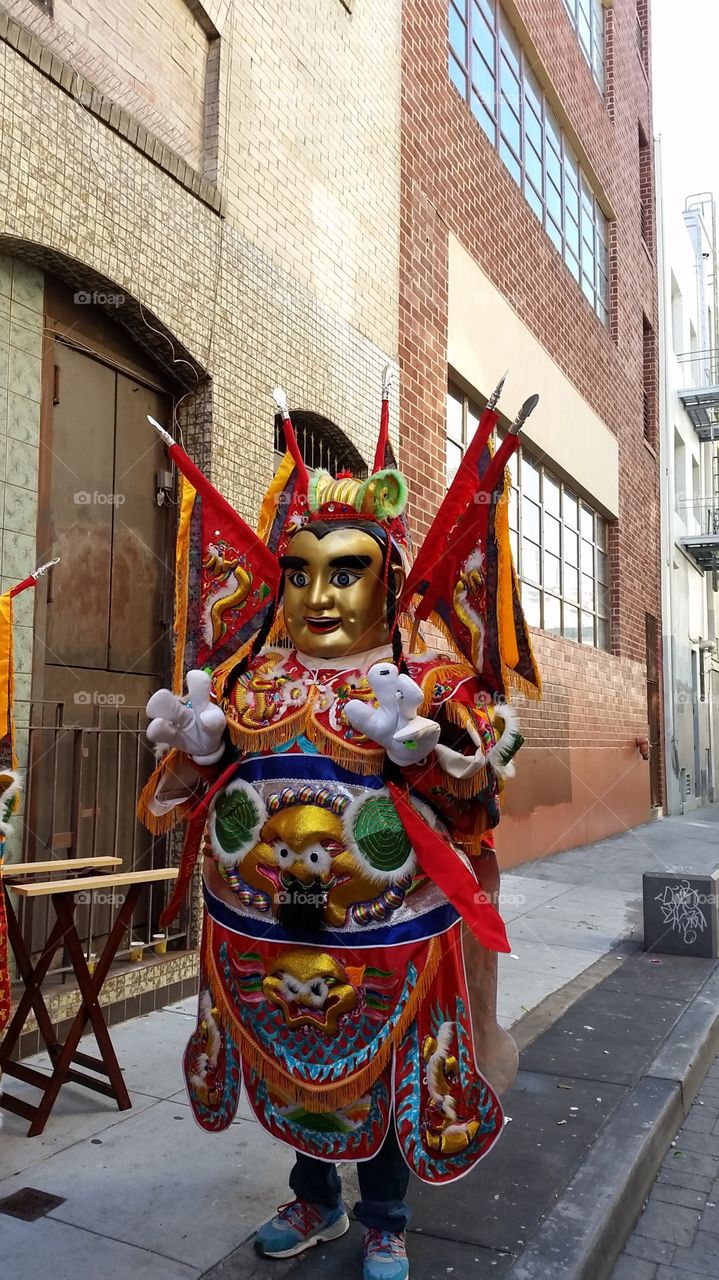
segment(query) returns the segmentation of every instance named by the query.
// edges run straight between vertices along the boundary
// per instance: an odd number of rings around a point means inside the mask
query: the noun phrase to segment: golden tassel
[[[464,662],[443,663],[431,668],[420,680],[420,684],[424,693],[424,700],[420,709],[417,714],[423,716],[429,715],[434,699],[434,684],[445,678],[450,680],[454,689],[461,682],[467,679],[476,677],[475,670]],[[442,710],[446,710],[450,703],[442,702]]]
[[[358,747],[325,730],[315,717],[311,715],[305,728],[305,732],[310,742],[337,764],[350,771],[358,772],[366,776],[374,776],[382,771],[385,754],[384,749],[375,747],[367,748]]]
[[[198,801],[198,795],[194,793],[185,801],[179,803],[172,809],[164,814],[158,815],[152,812],[149,805],[163,776],[171,768],[179,753],[174,747],[163,758],[153,772],[143,788],[137,803],[136,812],[138,818],[152,835],[164,835],[182,821],[191,811]]]
[[[233,715],[237,710],[230,704],[225,707],[228,731],[232,740],[235,745],[251,753],[264,749],[272,750],[287,743],[301,731],[306,731],[306,724],[310,708],[315,699],[316,691],[311,690],[305,703],[295,711],[284,716],[276,725],[248,726],[240,724]]]
[[[172,684],[174,693],[180,697],[184,691],[184,666],[187,629],[189,560],[189,548],[192,514],[196,495],[196,491],[184,476],[180,476],[180,510],[177,533],[175,558],[176,562],[174,638],[175,647]]]

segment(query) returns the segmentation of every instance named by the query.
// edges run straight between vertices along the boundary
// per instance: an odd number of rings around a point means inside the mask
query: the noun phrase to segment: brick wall
[[[647,735],[646,665],[595,650],[582,649],[579,661],[575,643],[535,631],[532,635],[543,681],[543,697],[540,703],[515,698],[526,743],[517,757],[517,776],[507,784],[504,799],[504,817],[497,837],[503,865],[507,866],[591,842],[646,821],[649,813],[649,767],[637,751],[636,738]]]
[[[313,0],[312,15],[258,3],[230,8],[225,0],[203,6],[220,32],[220,108],[217,114],[217,177],[223,197],[223,219],[206,208],[162,166],[139,151],[73,97],[71,75],[65,92],[0,39],[0,180],[4,194],[0,236],[41,265],[60,255],[66,282],[80,289],[93,271],[128,298],[120,321],[151,342],[153,318],[212,378],[211,416],[206,389],[192,396],[203,403],[196,412],[185,398],[178,413],[185,421],[203,421],[209,438],[193,440],[207,467],[245,514],[253,519],[272,467],[272,385],[284,382],[293,404],[314,408],[341,423],[366,458],[372,452],[378,426],[380,373],[385,362],[397,355],[399,171],[399,0],[366,2],[350,15],[338,0]],[[35,15],[33,30],[58,39],[59,23],[48,24],[30,0],[2,0],[0,10]],[[156,354],[173,374],[173,349],[168,339],[156,339]],[[80,41],[63,46],[77,71],[84,66]],[[172,0],[201,31],[198,18],[182,0]],[[397,430],[397,405],[393,402],[393,430]]]
[[[405,0],[403,26],[402,177],[400,296],[401,417],[404,467],[426,503],[416,528],[422,534],[444,492],[447,295],[447,238],[454,233],[618,440],[619,448],[619,519],[610,532],[612,658],[561,641],[564,685],[578,694],[565,726],[554,726],[563,750],[576,730],[587,744],[614,742],[619,752],[633,750],[636,726],[646,731],[645,614],[660,617],[659,531],[659,476],[657,455],[645,435],[645,368],[656,356],[645,336],[643,316],[656,334],[656,270],[652,258],[653,208],[649,246],[642,239],[638,136],[652,137],[649,80],[638,49],[636,0],[617,0],[607,12],[607,90],[602,98],[560,0],[510,0],[503,6],[537,75],[560,114],[560,120],[611,219],[610,326],[601,324],[500,159],[448,78],[447,0]],[[608,688],[594,719],[583,716],[582,702],[592,689],[590,668],[598,660]],[[541,720],[529,719],[532,732],[549,723],[556,682],[550,678]],[[648,414],[652,439],[656,439],[656,381],[650,377]],[[641,790],[641,813],[648,817],[647,777]],[[519,801],[528,811],[530,788],[518,786]],[[636,805],[626,807],[627,820],[639,821]],[[549,662],[548,638],[541,638],[541,656]],[[613,703],[632,707],[629,722]]]
[[[161,6],[151,0],[114,0],[113,4],[99,5],[91,0],[54,0],[52,22],[32,0],[4,0],[4,9],[38,35],[39,39],[135,116],[198,170],[202,169],[205,140],[205,93],[209,46],[207,34],[186,0],[163,0]]]
[[[221,180],[230,210],[241,233],[318,295],[344,320],[385,350],[396,351],[399,199],[399,146],[400,0],[365,0],[348,11],[339,0],[304,0],[301,5],[270,1],[237,5],[234,29],[222,35],[233,74],[226,125],[226,158],[220,158]]]

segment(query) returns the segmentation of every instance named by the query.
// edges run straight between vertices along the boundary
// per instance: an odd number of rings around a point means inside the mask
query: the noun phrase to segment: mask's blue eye
[[[331,580],[332,584],[341,589],[349,587],[355,583],[360,575],[349,570],[345,569],[336,569],[331,576]]]
[[[306,587],[309,583],[309,575],[305,572],[301,570],[296,570],[289,574],[289,579],[293,586],[300,588]]]

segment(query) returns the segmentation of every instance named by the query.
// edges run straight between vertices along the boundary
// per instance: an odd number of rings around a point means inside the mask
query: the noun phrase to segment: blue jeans
[[[405,1201],[409,1180],[409,1170],[399,1149],[392,1118],[382,1147],[374,1157],[357,1165],[361,1199],[354,1207],[354,1214],[364,1227],[397,1232],[405,1231],[410,1219],[410,1211]],[[291,1189],[298,1198],[332,1208],[340,1204],[342,1196],[341,1182],[335,1165],[298,1153],[289,1180]]]

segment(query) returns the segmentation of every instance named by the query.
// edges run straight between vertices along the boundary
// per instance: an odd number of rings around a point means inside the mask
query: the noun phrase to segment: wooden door
[[[57,337],[53,342],[53,413],[46,413],[41,452],[41,558],[60,557],[47,586],[42,670],[35,684],[31,735],[28,856],[111,854],[122,857],[125,868],[142,869],[150,863],[152,840],[135,821],[136,795],[155,762],[144,738],[144,707],[150,694],[168,679],[173,526],[172,505],[157,505],[157,473],[168,467],[164,447],[145,420],[148,413],[166,422],[172,413],[169,398],[140,378]],[[146,901],[136,916],[137,925],[151,924],[162,904]],[[92,935],[100,937],[111,912],[99,905],[92,923]]]

